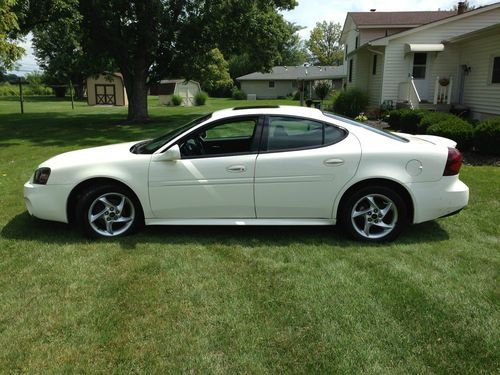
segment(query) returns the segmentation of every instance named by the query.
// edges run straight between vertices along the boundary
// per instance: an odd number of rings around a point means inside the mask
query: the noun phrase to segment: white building
[[[301,86],[304,86],[305,98],[314,98],[314,84],[318,81],[329,81],[335,90],[340,90],[343,85],[343,81],[346,76],[345,70],[345,66],[279,66],[273,67],[269,73],[255,72],[235,79],[241,83],[241,88],[246,94],[251,96],[255,95],[256,99],[272,99],[281,98],[298,91]]]
[[[376,106],[385,103],[404,103],[413,108],[447,109],[452,106],[465,106],[469,108],[476,119],[500,115],[500,2],[465,12],[461,2],[457,11],[417,12],[360,12],[348,13],[344,26],[341,40],[345,47],[347,71],[347,87],[355,86],[369,93],[371,106]]]

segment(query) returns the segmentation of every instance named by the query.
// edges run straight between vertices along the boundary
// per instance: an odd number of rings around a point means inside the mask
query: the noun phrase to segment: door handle
[[[344,160],[336,158],[331,158],[333,159],[328,159],[324,161],[324,164],[328,166],[339,166],[344,164]]]
[[[246,171],[246,167],[242,165],[236,165],[228,167],[225,169],[229,172],[242,172]]]

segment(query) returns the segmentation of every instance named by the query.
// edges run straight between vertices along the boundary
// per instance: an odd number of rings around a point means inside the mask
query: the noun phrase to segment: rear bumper
[[[24,186],[24,200],[29,213],[31,215],[40,219],[55,221],[67,223],[68,221],[66,209],[66,202],[73,186],[71,185],[39,185],[28,182]]]
[[[447,176],[436,182],[415,183],[411,183],[407,185],[413,197],[414,203],[414,218],[413,223],[419,223],[450,215],[456,213],[462,209],[468,204],[469,196],[469,188],[463,182],[459,180],[458,176]]]

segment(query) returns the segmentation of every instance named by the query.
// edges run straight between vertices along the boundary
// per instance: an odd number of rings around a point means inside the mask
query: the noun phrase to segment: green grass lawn
[[[460,176],[471,189],[470,206],[459,215],[413,226],[396,242],[384,245],[366,245],[346,240],[336,228],[242,227],[149,227],[137,235],[115,240],[88,241],[66,225],[40,221],[29,217],[23,204],[22,186],[39,163],[62,151],[151,137],[213,110],[249,103],[222,99],[208,101],[207,106],[190,108],[165,108],[151,98],[150,113],[153,121],[146,125],[120,125],[127,109],[114,107],[89,107],[80,101],[72,111],[69,102],[45,98],[27,99],[24,116],[19,114],[19,103],[9,98],[0,99],[0,373],[60,374],[65,373],[188,373],[211,374],[231,373],[376,374],[492,374],[500,372],[499,255],[500,168],[496,167],[464,167]],[[297,103],[275,100],[271,103]]]

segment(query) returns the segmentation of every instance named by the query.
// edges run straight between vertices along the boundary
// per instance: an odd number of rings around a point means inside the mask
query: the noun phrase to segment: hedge
[[[195,104],[198,106],[205,105],[206,102],[208,98],[208,94],[206,92],[202,91],[199,92],[195,94]]]
[[[449,113],[443,112],[426,112],[421,119],[417,126],[419,134],[425,134],[429,126],[436,124],[442,121],[451,120],[461,120],[459,117]]]
[[[478,124],[474,130],[474,142],[475,150],[482,153],[487,153],[496,155],[500,155],[500,117],[496,117],[488,120],[483,121]]]
[[[451,139],[457,142],[457,148],[461,150],[461,151],[465,151],[471,148],[473,139],[473,128],[471,124],[458,118],[456,119],[449,119],[441,121],[433,125],[429,126],[427,130],[427,134],[439,136]]]
[[[393,130],[399,130],[403,132],[408,133],[414,134],[418,133],[418,125],[423,117],[428,111],[423,110],[401,109],[390,110],[389,115],[388,122],[390,126]]]
[[[336,98],[333,105],[333,109],[335,113],[353,118],[357,116],[362,112],[364,112],[368,104],[368,95],[364,92],[356,88],[352,88],[345,91],[340,92]]]

